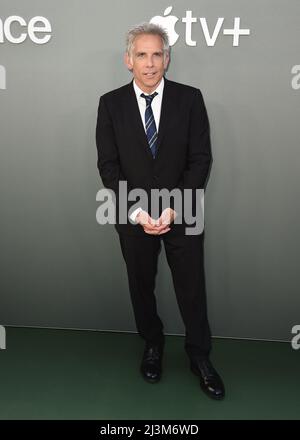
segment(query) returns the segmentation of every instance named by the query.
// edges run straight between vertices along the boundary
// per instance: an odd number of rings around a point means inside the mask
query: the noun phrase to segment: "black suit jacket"
[[[150,190],[154,188],[171,190],[175,188],[183,189],[188,188],[193,189],[193,210],[195,214],[195,188],[204,189],[212,160],[209,123],[205,104],[200,90],[194,87],[174,82],[164,78],[165,82],[163,93],[157,144],[157,153],[154,160],[151,153],[142,121],[133,85],[133,80],[128,84],[101,96],[99,102],[96,132],[96,141],[98,156],[97,164],[102,181],[105,187],[113,190],[117,197],[117,213],[119,208],[118,185],[120,180],[127,180],[128,191],[135,188],[141,188],[147,191],[150,201]],[[141,225],[125,224],[119,224],[118,214],[116,228],[118,232],[127,234],[144,235],[145,233]],[[185,234],[185,221],[181,224],[171,224],[171,230],[166,234]],[[137,201],[128,203],[128,209],[137,203]],[[174,209],[172,197],[170,205]]]

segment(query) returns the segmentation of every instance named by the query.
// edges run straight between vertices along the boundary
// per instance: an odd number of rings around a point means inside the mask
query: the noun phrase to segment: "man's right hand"
[[[147,212],[142,210],[143,211],[140,211],[136,217],[136,222],[140,224],[143,228],[145,233],[153,235],[160,235],[170,231],[170,229],[169,224],[162,224],[159,226],[157,221],[151,218],[151,217]]]

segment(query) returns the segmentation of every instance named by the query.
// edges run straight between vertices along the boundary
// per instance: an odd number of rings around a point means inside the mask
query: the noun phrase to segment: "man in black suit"
[[[158,257],[163,240],[169,266],[171,270],[176,297],[186,331],[185,340],[185,350],[190,359],[190,368],[200,379],[201,388],[212,398],[222,399],[225,394],[223,382],[210,362],[211,336],[207,315],[203,252],[203,232],[196,234],[187,234],[187,224],[183,210],[188,208],[193,215],[197,212],[198,190],[204,188],[212,161],[208,118],[202,95],[199,89],[171,81],[165,78],[164,74],[169,62],[169,45],[167,33],[159,25],[144,23],[131,29],[127,35],[127,47],[124,61],[133,74],[133,80],[128,84],[105,94],[100,98],[96,131],[96,139],[98,155],[98,167],[104,186],[115,192],[117,213],[116,226],[119,236],[121,249],[126,264],[131,298],[138,333],[146,342],[140,369],[145,380],[152,383],[160,380],[162,371],[162,360],[165,341],[162,322],[157,313],[154,291]],[[182,201],[174,205],[173,197],[169,198],[170,204],[166,207],[159,205],[159,218],[153,219],[152,208],[141,199],[137,205],[129,201],[127,224],[120,220],[119,211],[130,191],[140,188],[150,197],[152,189],[180,190]],[[126,182],[127,188],[125,194],[118,191],[120,182]],[[190,190],[192,194],[189,200],[183,190]]]

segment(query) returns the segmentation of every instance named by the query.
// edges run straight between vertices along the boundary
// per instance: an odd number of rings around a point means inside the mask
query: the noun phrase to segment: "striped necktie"
[[[156,126],[152,109],[151,105],[153,98],[159,93],[155,92],[151,95],[146,95],[143,93],[140,95],[146,100],[145,121],[146,132],[149,146],[152,154],[153,158],[155,158],[157,146],[157,133]]]

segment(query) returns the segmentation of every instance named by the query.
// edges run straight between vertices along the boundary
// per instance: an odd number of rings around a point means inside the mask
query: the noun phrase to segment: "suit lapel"
[[[156,159],[157,159],[161,150],[162,146],[162,141],[166,133],[168,127],[173,118],[174,113],[176,109],[175,101],[173,98],[170,82],[164,77],[164,81],[165,81],[164,85],[162,101],[160,118],[158,134]]]
[[[141,117],[133,85],[133,79],[128,85],[128,100],[126,99],[125,107],[126,117],[129,123],[129,126],[138,137],[146,153],[151,160],[153,160],[147,137]],[[175,109],[174,102],[169,81],[164,77],[165,82],[164,85],[162,101],[158,134],[156,161],[162,146],[162,141],[165,135],[168,126],[174,114]]]

